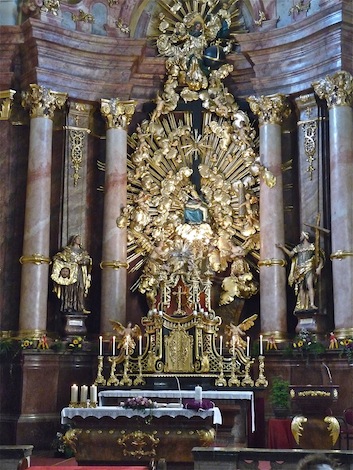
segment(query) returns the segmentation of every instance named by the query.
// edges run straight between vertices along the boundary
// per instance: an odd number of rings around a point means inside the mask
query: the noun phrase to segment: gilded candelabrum
[[[135,386],[140,385],[145,385],[146,382],[145,381],[143,378],[142,373],[142,359],[140,354],[138,357],[138,368],[139,372],[136,378],[135,378],[133,383]]]
[[[247,361],[245,365],[245,376],[241,383],[242,386],[247,386],[252,387],[254,386],[254,382],[252,378],[251,379],[250,370],[251,366],[254,361],[248,356],[247,357]]]
[[[262,386],[267,387],[268,385],[268,381],[265,376],[265,357],[264,355],[260,355],[258,359],[259,361],[259,374],[258,378],[255,383],[255,386],[258,387]]]
[[[102,373],[103,371],[103,364],[104,356],[100,355],[98,357],[98,367],[97,376],[94,383],[96,385],[106,385],[106,380],[103,375]]]
[[[115,386],[119,384],[119,380],[115,374],[116,368],[117,359],[116,356],[111,356],[108,359],[110,363],[111,361],[111,367],[110,376],[107,382],[108,387],[109,386],[111,385]]]
[[[233,352],[231,363],[231,375],[228,381],[228,386],[240,386],[240,381],[238,377],[237,377],[235,373],[236,367],[236,358],[234,353]]]
[[[132,381],[130,377],[128,376],[129,364],[129,356],[128,353],[125,357],[123,371],[123,376],[121,380],[120,381],[120,385],[132,386]]]
[[[220,373],[218,377],[215,382],[215,385],[218,386],[226,386],[227,384],[227,382],[225,378],[224,377],[223,357],[221,355],[220,359],[219,364]]]

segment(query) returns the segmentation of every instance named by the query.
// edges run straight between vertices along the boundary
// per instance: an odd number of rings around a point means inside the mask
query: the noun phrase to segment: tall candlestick
[[[250,338],[251,337],[247,336],[247,341],[246,354],[249,358],[250,355]]]
[[[220,355],[222,355],[223,343],[223,336],[221,335],[220,337],[219,350]]]
[[[102,356],[103,354],[103,337],[101,336],[99,336],[99,356]]]
[[[139,339],[139,354],[141,357],[142,353],[142,337],[140,334]]]
[[[82,385],[81,388],[80,397],[80,401],[81,403],[85,403],[87,401],[88,395],[88,389],[87,385]]]
[[[113,336],[112,341],[112,355],[115,356],[116,354],[116,336]]]
[[[233,334],[232,339],[232,354],[234,357],[235,351],[235,337]]]
[[[260,335],[260,348],[259,346],[260,355],[263,355],[263,335]]]
[[[94,403],[97,403],[97,386],[95,385],[91,385],[90,388],[90,401]]]
[[[71,387],[71,393],[70,402],[73,403],[77,403],[78,401],[78,386],[75,384],[74,383]]]

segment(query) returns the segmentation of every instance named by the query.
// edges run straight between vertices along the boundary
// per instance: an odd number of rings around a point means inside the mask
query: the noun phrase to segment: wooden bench
[[[210,448],[193,447],[194,470],[230,470],[254,470],[259,468],[259,461],[263,461],[270,462],[270,469],[277,470],[295,470],[299,461],[307,455],[312,454],[324,454],[340,462],[341,464],[341,470],[353,470],[353,451],[325,450],[314,450],[292,449],[284,450],[278,449],[245,448],[227,447],[223,448],[219,447],[208,447]]]
[[[1,470],[24,470],[29,467],[30,463],[30,457],[32,454],[33,449],[33,445],[0,445],[0,464]]]

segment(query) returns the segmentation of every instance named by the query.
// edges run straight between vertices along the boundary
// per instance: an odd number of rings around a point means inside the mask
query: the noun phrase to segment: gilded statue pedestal
[[[338,385],[299,385],[290,387],[290,394],[293,406],[297,408],[300,414],[295,415],[290,426],[294,437],[298,445],[303,449],[332,449],[336,442],[339,436],[340,430],[339,422],[335,417],[331,415],[330,408],[333,402],[337,400],[338,396]]]

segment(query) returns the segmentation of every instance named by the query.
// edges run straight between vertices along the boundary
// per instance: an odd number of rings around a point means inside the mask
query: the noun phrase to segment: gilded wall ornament
[[[325,99],[329,108],[337,106],[352,106],[353,98],[353,78],[350,73],[343,71],[327,76],[323,79],[312,84],[315,92],[321,99]]]

